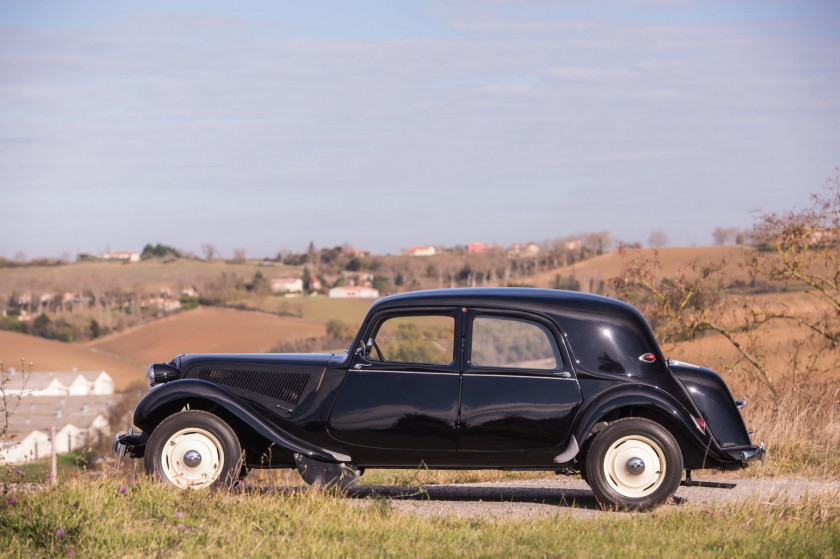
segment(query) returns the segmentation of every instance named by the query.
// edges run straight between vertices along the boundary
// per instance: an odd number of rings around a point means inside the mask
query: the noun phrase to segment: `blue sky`
[[[147,242],[162,242],[197,252],[201,244],[212,243],[226,254],[243,247],[253,256],[272,256],[280,250],[347,243],[376,252],[395,252],[410,245],[541,240],[595,230],[610,230],[618,240],[645,242],[652,230],[666,230],[673,245],[709,244],[715,226],[750,226],[754,210],[772,211],[805,205],[840,163],[840,6],[835,2],[584,2],[454,0],[446,2],[44,2],[0,1],[0,255],[55,256],[112,249],[140,249]]]

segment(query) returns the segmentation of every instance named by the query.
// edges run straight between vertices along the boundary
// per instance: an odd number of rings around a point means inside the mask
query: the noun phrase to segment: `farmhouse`
[[[412,256],[433,256],[436,254],[436,250],[434,246],[416,246],[414,247],[410,247],[407,251],[408,254]]]
[[[375,299],[379,297],[379,291],[375,288],[363,286],[349,286],[347,287],[335,287],[330,289],[328,293],[329,297],[334,298],[350,298],[371,299]]]
[[[8,434],[12,439],[0,442],[0,463],[19,463],[49,456],[51,451],[50,429],[54,426],[56,430],[56,452],[64,453],[94,444],[109,432],[108,410],[112,403],[112,395],[86,395],[84,396],[28,396],[20,399],[9,419]]]
[[[7,396],[36,397],[67,396],[111,396],[114,392],[114,381],[106,371],[88,372],[41,372],[25,374],[9,369],[9,380],[4,389]]]
[[[132,262],[139,262],[141,258],[139,254],[135,252],[131,251],[114,251],[110,252],[103,253],[102,259],[107,260],[118,260]]]
[[[508,254],[512,256],[533,256],[539,254],[540,250],[540,246],[537,243],[531,242],[525,244],[515,243],[510,246],[508,250]]]
[[[286,278],[275,278],[270,281],[271,290],[276,293],[303,293],[303,280],[300,278],[284,277]]]

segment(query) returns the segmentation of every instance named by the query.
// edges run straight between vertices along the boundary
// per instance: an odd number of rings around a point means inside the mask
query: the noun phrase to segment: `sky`
[[[146,243],[163,243],[198,253],[209,243],[229,257],[239,247],[254,257],[346,243],[376,253],[395,253],[412,245],[528,242],[606,229],[623,242],[646,242],[652,231],[665,230],[672,246],[711,244],[715,227],[750,227],[757,213],[803,207],[840,167],[840,2],[656,1],[585,2],[537,0],[343,1],[153,1],[135,2],[0,0],[0,256],[56,257],[109,250],[141,250]]]

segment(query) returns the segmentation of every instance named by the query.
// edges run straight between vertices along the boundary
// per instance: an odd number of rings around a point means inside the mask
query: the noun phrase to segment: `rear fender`
[[[197,379],[185,379],[169,382],[153,389],[142,398],[135,409],[134,424],[145,431],[151,432],[159,422],[172,413],[192,401],[200,400],[210,402],[224,410],[252,429],[257,434],[278,446],[312,459],[329,462],[351,462],[351,457],[343,453],[322,448],[301,439],[268,422],[248,405],[226,390],[212,383]]]
[[[573,433],[583,449],[588,438],[596,434],[603,427],[603,423],[613,419],[624,410],[635,409],[642,417],[663,418],[667,424],[662,426],[670,430],[677,440],[688,442],[695,449],[681,448],[684,454],[691,450],[699,451],[718,459],[729,459],[726,455],[721,453],[708,435],[699,431],[687,410],[675,399],[667,393],[652,386],[629,385],[623,384],[606,390],[587,403],[577,415],[573,429]]]

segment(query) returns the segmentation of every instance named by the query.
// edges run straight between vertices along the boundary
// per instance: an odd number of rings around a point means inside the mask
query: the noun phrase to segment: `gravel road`
[[[349,491],[348,496],[361,506],[371,505],[373,497],[386,498],[394,509],[422,516],[455,515],[465,517],[529,518],[543,515],[568,514],[587,517],[620,513],[601,511],[588,487],[582,480],[563,477],[515,481],[412,487],[384,486],[360,486]],[[727,489],[703,487],[679,487],[674,499],[665,507],[707,507],[713,503],[731,503],[755,500],[763,502],[798,499],[806,495],[827,493],[840,500],[840,481],[825,481],[791,478],[741,479],[713,476],[700,478],[706,481],[720,481],[737,484],[735,488]]]

